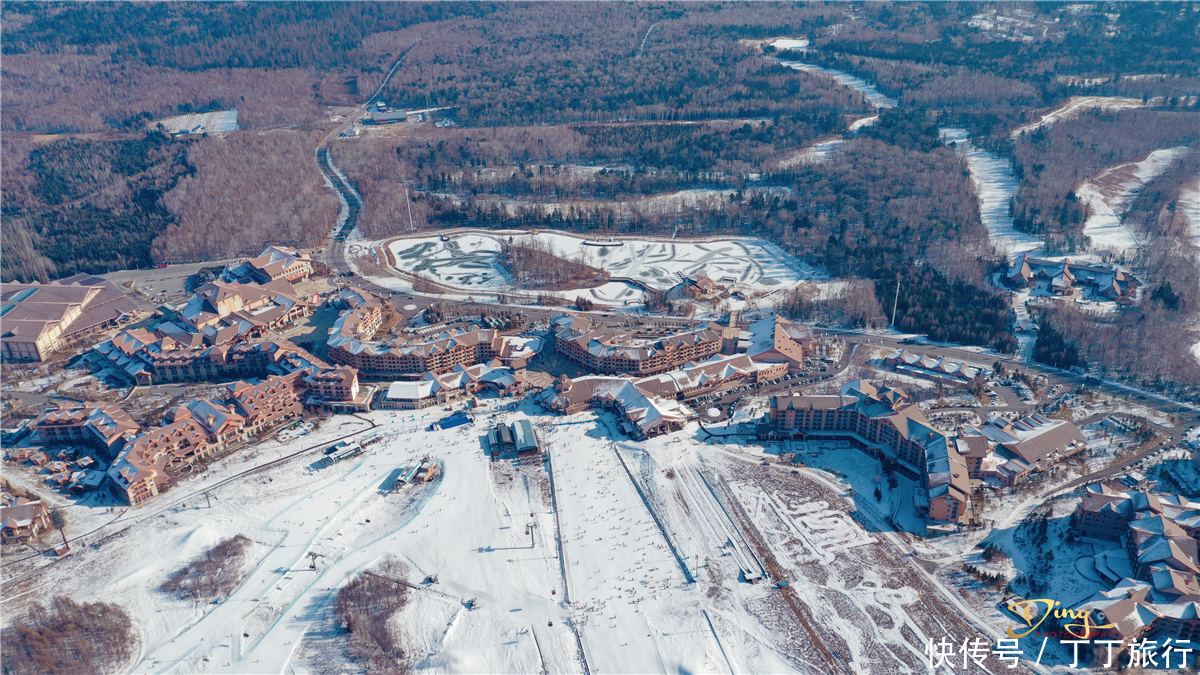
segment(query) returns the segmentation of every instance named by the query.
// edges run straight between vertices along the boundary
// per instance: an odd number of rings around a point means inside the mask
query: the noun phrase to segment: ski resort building
[[[40,500],[32,501],[24,497],[19,497],[11,504],[0,508],[0,542],[5,544],[24,543],[35,538],[43,531],[51,528],[51,521],[48,512]]]
[[[540,452],[540,443],[529,419],[521,419],[511,425],[497,425],[488,431],[487,436],[488,449],[493,460],[502,459],[517,459],[523,454],[536,454]]]
[[[2,355],[5,361],[43,361],[81,337],[131,320],[137,312],[136,305],[115,285],[101,278],[82,273],[46,284],[0,283],[0,343],[3,347]]]
[[[370,410],[371,402],[379,388],[378,385],[360,385],[357,370],[346,366],[320,370],[308,376],[305,384],[308,389],[309,396],[306,400],[307,407],[338,413],[366,412]]]
[[[243,284],[214,281],[199,287],[185,305],[169,317],[190,332],[201,334],[208,344],[221,344],[237,338],[265,337],[270,330],[277,330],[311,313],[312,306],[297,297],[289,282],[277,279],[264,284],[250,283]]]
[[[686,365],[682,368],[635,380],[635,385],[641,390],[666,399],[689,400],[713,393],[723,391],[747,384],[758,384],[777,381],[788,373],[788,363],[756,363],[747,355],[713,356],[706,360]]]
[[[977,366],[972,366],[940,357],[933,357],[900,349],[888,353],[885,358],[886,365],[897,372],[938,381],[969,386],[981,386],[987,383],[987,370]]]
[[[202,400],[191,401],[169,412],[167,424],[144,432],[126,442],[108,470],[109,481],[131,505],[137,505],[159,494],[177,475],[191,470],[193,464],[222,456],[253,437],[263,437],[299,417],[304,411],[302,370],[287,375],[271,377],[256,385],[240,381],[230,386],[227,401]]]
[[[551,329],[554,333],[556,350],[565,357],[599,373],[644,376],[668,371],[694,361],[702,360],[721,353],[725,328],[713,322],[702,328],[665,337],[648,339],[593,326],[589,319],[560,314],[552,320]]]
[[[1035,468],[1041,468],[1086,449],[1086,442],[1077,427],[1068,420],[1050,419],[1034,413],[1009,422],[999,415],[993,415],[989,421],[978,429],[979,434],[985,437],[997,447]]]
[[[85,443],[100,447],[108,458],[112,458],[121,445],[139,431],[140,427],[123,408],[105,403],[91,403],[73,407],[63,407],[43,413],[34,422],[31,427],[41,441],[46,444],[63,443]]]
[[[765,363],[786,364],[788,370],[794,373],[803,369],[805,355],[813,353],[815,344],[812,327],[805,324],[796,323],[776,315],[750,324],[747,330],[741,333],[738,349],[756,362]]]
[[[357,317],[356,312],[363,312],[362,307],[345,312],[331,331],[328,343],[330,360],[336,363],[352,366],[364,373],[375,375],[414,376],[429,372],[445,372],[458,365],[467,366],[499,360],[502,364],[514,368],[524,368],[535,353],[524,342],[501,334],[495,329],[471,329],[460,331],[449,329],[428,335],[405,335],[383,342],[375,342],[366,337],[363,320]]]
[[[495,361],[491,364],[478,364],[470,366],[456,365],[447,373],[427,373],[419,381],[398,381],[391,384],[379,402],[379,408],[410,410],[435,406],[466,398],[485,389],[490,389],[503,396],[515,396],[526,392],[536,386],[536,382],[524,371],[516,371]]]
[[[246,262],[245,266],[250,276],[256,281],[263,284],[281,279],[290,282],[294,282],[308,277],[313,274],[314,270],[313,262],[308,253],[293,248],[280,246],[270,246],[257,257]]]
[[[918,407],[910,402],[902,391],[886,387],[878,388],[862,379],[844,385],[839,395],[798,395],[772,398],[766,422],[757,429],[760,438],[848,439],[874,457],[895,462],[922,480],[922,488],[915,497],[918,511],[934,522],[967,523],[973,519],[969,496],[970,486],[967,467],[955,444],[940,432],[933,428]]]
[[[1072,297],[1091,300],[1106,300],[1127,303],[1132,302],[1141,283],[1128,269],[1122,266],[1078,263],[1067,258],[1057,261],[1032,257],[1027,252],[1016,256],[1004,279],[1012,286],[1018,288],[1035,288],[1047,295]]]
[[[623,418],[620,429],[634,438],[642,439],[682,429],[695,412],[679,401],[666,399],[644,391],[628,378],[607,376],[586,376],[571,380],[564,375],[552,386],[537,394],[537,401],[546,409],[559,414],[572,414],[596,407],[616,410]]]
[[[161,331],[151,332],[144,328],[121,332],[111,340],[96,345],[92,351],[93,359],[138,385],[183,382],[217,381],[288,373],[300,369],[315,371],[331,369],[329,365],[286,339],[253,339],[229,344],[205,345],[196,334],[168,335]]]

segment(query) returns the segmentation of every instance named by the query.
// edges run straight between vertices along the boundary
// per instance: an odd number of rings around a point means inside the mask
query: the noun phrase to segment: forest
[[[1104,375],[1131,381],[1137,385],[1181,397],[1193,397],[1200,392],[1200,365],[1189,346],[1195,344],[1194,323],[1200,304],[1200,274],[1191,225],[1179,198],[1189,186],[1195,189],[1200,169],[1200,152],[1193,150],[1146,185],[1129,205],[1124,217],[1146,242],[1132,263],[1144,283],[1142,303],[1099,316],[1065,303],[1044,303],[1036,308],[1036,317],[1041,328],[1034,352],[1034,359],[1052,365],[1093,366]]]
[[[365,670],[368,675],[402,675],[408,671],[396,629],[389,625],[389,620],[404,607],[408,592],[407,582],[408,566],[390,554],[372,568],[361,572],[337,592],[334,614],[338,622],[347,635],[346,650]]]
[[[1200,7],[1168,4],[1061,5],[905,4],[565,4],[548,13],[539,5],[515,3],[237,3],[217,4],[9,3],[5,6],[0,168],[3,177],[4,279],[48,279],[73,272],[248,255],[268,243],[319,247],[335,224],[340,205],[316,167],[314,148],[399,65],[380,97],[395,109],[442,106],[441,127],[398,125],[386,133],[330,142],[332,155],[365,199],[359,223],[367,236],[384,237],[407,227],[410,209],[416,227],[526,227],[674,235],[743,234],[765,237],[848,283],[835,300],[800,289],[784,303],[794,315],[834,316],[858,326],[890,321],[894,302],[897,328],[1011,351],[1008,300],[984,279],[1003,262],[988,242],[964,160],[940,142],[938,126],[966,126],[976,145],[1012,160],[1019,184],[1010,212],[1018,228],[1046,239],[1051,253],[1081,251],[1087,208],[1074,191],[1103,170],[1165,147],[1188,146],[1193,154],[1146,187],[1122,215],[1148,244],[1124,259],[1146,277],[1144,303],[1102,319],[1049,307],[1042,318],[1052,328],[1040,353],[1095,363],[1098,353],[1134,368],[1137,357],[1097,343],[1108,329],[1084,330],[1086,322],[1115,326],[1114,336],[1148,322],[1185,343],[1188,318],[1198,312],[1196,263],[1178,198],[1195,165]],[[188,140],[160,138],[146,130],[165,115],[237,108],[239,131]],[[870,126],[849,125],[877,113],[862,95],[826,77],[785,67],[774,58],[819,64],[865,77],[900,102]],[[1091,111],[1011,138],[1013,131],[1078,95],[1126,95],[1145,102],[1143,110]],[[808,36],[809,51],[777,53],[764,39]],[[809,154],[820,142],[845,141],[820,159]],[[1160,376],[1190,376],[1183,365]]]
[[[81,272],[100,273],[110,270],[153,265],[151,244],[174,222],[174,215],[162,204],[162,197],[195,170],[188,162],[189,143],[151,131],[140,138],[113,141],[69,140],[39,146],[27,145],[9,156],[26,151],[26,167],[6,163],[4,170],[3,222],[4,234],[3,280],[45,280]],[[6,141],[7,145],[14,146],[21,141]]]
[[[117,673],[135,653],[136,639],[129,616],[120,606],[107,603],[78,603],[68,597],[57,596],[47,605],[34,604],[24,615],[8,617],[10,623],[4,627],[1,655],[3,675],[28,675],[34,673],[46,675],[74,675],[82,672],[100,674]]]
[[[569,260],[556,250],[552,244],[542,239],[529,237],[507,243],[500,257],[500,264],[507,270],[519,287],[527,289],[571,289],[603,283],[608,276],[605,271],[591,265],[589,259]]]
[[[1115,5],[1104,11],[1092,5],[1029,4],[1017,6],[946,3],[879,4],[863,5],[864,20],[849,24],[837,33],[815,38],[805,60],[867,77],[906,106],[940,109],[977,136],[1006,140],[1008,130],[1030,121],[1039,109],[1054,107],[1074,95],[1161,96],[1171,99],[1197,92],[1197,64],[1200,60],[1200,13],[1195,6],[1158,3],[1128,3]],[[977,17],[987,17],[990,11],[1009,18],[1012,33],[982,29]],[[1098,80],[1105,81],[1084,87],[1080,81]],[[1141,74],[1157,74],[1153,79],[1143,79]]]

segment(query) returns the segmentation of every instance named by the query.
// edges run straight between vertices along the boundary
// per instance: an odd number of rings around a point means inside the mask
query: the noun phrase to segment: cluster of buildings
[[[885,357],[885,364],[896,372],[948,383],[974,387],[985,385],[987,378],[987,371],[982,368],[952,361],[943,357],[934,357],[901,349],[889,352]]]
[[[1144,638],[1200,641],[1200,558],[1197,554],[1197,539],[1200,535],[1200,504],[1176,495],[1160,495],[1096,484],[1088,486],[1072,520],[1078,534],[1086,538],[1121,542],[1121,548],[1103,552],[1094,557],[1097,572],[1115,585],[1111,590],[1099,592],[1075,608],[1093,611],[1093,624],[1115,624],[1109,637],[1128,643]]]
[[[816,346],[811,327],[775,316],[753,323],[744,331],[736,326],[723,326],[713,323],[688,331],[664,337],[643,338],[594,324],[587,318],[561,314],[551,321],[556,352],[601,374],[622,374],[634,376],[646,376],[665,372],[721,354],[727,355],[744,354],[756,363],[786,364],[787,372],[795,372],[803,368],[805,356],[813,354]]]
[[[545,409],[565,415],[596,407],[615,409],[622,417],[622,431],[638,439],[679,430],[696,414],[685,402],[743,386],[773,382],[804,368],[805,358],[817,348],[810,327],[775,316],[750,324],[747,330],[711,323],[699,328],[665,337],[642,338],[596,326],[587,319],[561,314],[550,322],[556,350],[565,357],[602,374],[571,378],[564,376],[536,396]]]
[[[175,337],[142,329],[123,332],[93,348],[93,362],[124,374],[133,382],[140,385],[180,382],[199,382],[298,375],[310,395],[308,403],[312,408],[340,412],[366,411],[378,387],[360,384],[357,369],[331,365],[288,340],[279,338],[251,339],[235,343],[210,346],[180,343]]]
[[[772,398],[765,421],[757,426],[757,435],[762,439],[847,439],[875,458],[893,463],[921,480],[922,487],[915,496],[917,511],[931,522],[945,524],[970,524],[976,522],[970,497],[975,488],[988,479],[1009,486],[1028,476],[1032,471],[1085,449],[1084,439],[1076,427],[1068,421],[1047,419],[1035,414],[1011,422],[997,415],[980,427],[950,438],[933,427],[919,408],[903,391],[860,380],[843,385],[838,395],[797,395]]]
[[[552,386],[539,392],[536,399],[545,409],[560,414],[572,414],[592,408],[615,409],[622,417],[622,432],[636,438],[647,438],[681,429],[696,414],[685,402],[698,397],[748,384],[755,384],[779,380],[787,371],[787,365],[782,363],[756,363],[745,354],[729,356],[714,355],[706,360],[690,363],[679,369],[644,377],[593,375],[571,379],[564,375]]]
[[[159,326],[160,330],[197,335],[207,344],[220,344],[237,339],[264,337],[271,331],[281,329],[311,314],[313,305],[298,297],[288,281],[280,279],[262,283],[229,283],[222,281],[213,281],[200,286],[183,306],[178,308],[165,307],[164,315],[169,319]]]
[[[191,400],[168,412],[163,425],[144,429],[117,405],[98,403],[59,408],[45,412],[31,424],[32,431],[45,443],[76,443],[90,445],[111,461],[107,474],[112,486],[132,504],[136,505],[156,495],[178,475],[191,469],[196,463],[209,461],[254,438],[260,438],[299,418],[305,410],[309,387],[302,369],[283,375],[270,375],[255,385],[241,380],[228,386],[226,398],[218,400]]]
[[[378,407],[385,409],[412,410],[442,405],[467,398],[487,389],[501,396],[518,396],[537,388],[548,386],[551,381],[548,376],[513,369],[496,360],[488,364],[457,365],[447,372],[441,373],[427,372],[418,380],[402,380],[393,382],[378,401]]]
[[[85,335],[133,320],[138,308],[118,287],[104,279],[85,274],[79,274],[47,284],[33,283],[0,283],[0,341],[4,361],[16,362],[41,362]]]
[[[1026,252],[1016,257],[1003,277],[1011,287],[1036,289],[1044,295],[1086,300],[1115,301],[1124,304],[1133,302],[1141,282],[1125,267],[1118,265],[1106,265],[1075,262],[1066,257],[1058,261],[1033,257]]]

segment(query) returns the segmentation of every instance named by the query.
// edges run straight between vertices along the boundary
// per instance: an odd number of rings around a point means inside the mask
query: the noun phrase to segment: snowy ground
[[[479,445],[487,420],[446,431],[423,431],[442,411],[376,412],[359,417],[338,416],[308,436],[259,448],[255,457],[233,458],[123,517],[60,560],[40,568],[8,567],[7,608],[62,592],[78,599],[123,603],[134,617],[141,642],[135,673],[355,672],[331,612],[338,587],[388,554],[409,566],[409,582],[419,585],[396,620],[416,672],[580,672],[585,658],[591,672],[837,672],[839,660],[854,673],[923,672],[921,652],[926,635],[958,639],[977,632],[965,605],[904,557],[904,543],[881,524],[889,516],[912,522],[910,484],[878,501],[868,495],[879,467],[859,452],[832,447],[818,463],[833,471],[759,467],[757,451],[700,441],[695,427],[643,443],[612,441],[615,418],[607,413],[548,418],[526,400],[497,415],[506,422],[529,416],[549,451],[558,515],[553,514],[550,479],[543,462],[490,462]],[[240,533],[253,540],[243,582],[224,603],[203,606],[174,599],[157,589],[170,574],[218,542]],[[311,466],[326,442],[354,431],[384,438],[360,456],[321,470]],[[394,470],[429,454],[445,469],[440,479],[388,494],[379,490]],[[745,573],[763,569],[760,545],[762,541],[785,574],[796,609],[771,583],[746,584]],[[303,458],[240,478],[235,475],[263,461],[309,447],[318,448]],[[733,511],[747,514],[752,530],[744,531]],[[423,586],[420,580],[435,573],[439,583]]]
[[[800,149],[778,161],[778,168],[787,168],[799,165],[820,163],[829,159],[838,148],[845,144],[846,140],[843,136],[835,136],[819,143]],[[875,115],[861,118],[851,123],[848,127],[848,131],[852,134],[865,127],[870,126],[877,122],[879,118]]]
[[[738,283],[757,290],[789,288],[814,275],[811,269],[770,242],[753,239],[734,239],[707,241],[622,239],[620,246],[601,246],[585,245],[586,238],[559,232],[540,232],[533,236],[523,232],[474,233],[449,231],[444,232],[445,242],[438,236],[392,239],[387,245],[395,257],[397,267],[401,272],[422,274],[441,284],[467,290],[502,290],[510,288],[510,280],[497,261],[497,256],[510,235],[515,239],[535,236],[549,243],[560,256],[602,268],[615,277],[628,277],[664,291],[680,282],[679,274],[693,275],[704,274],[716,280],[731,278]],[[639,298],[632,287],[614,282],[598,288],[596,299],[604,298],[606,302]]]
[[[1076,190],[1077,199],[1089,206],[1090,214],[1084,225],[1084,232],[1091,240],[1092,248],[1119,251],[1136,248],[1139,244],[1134,234],[1122,221],[1121,213],[1132,198],[1144,185],[1164,171],[1174,161],[1188,151],[1185,146],[1153,151],[1142,160],[1111,167],[1085,183]]]
[[[970,144],[967,130],[959,128],[943,128],[940,133],[944,141],[958,144],[965,154],[980,203],[980,216],[989,233],[990,242],[1000,251],[1010,257],[1025,252],[1042,248],[1045,244],[1042,240],[1016,230],[1008,210],[1010,199],[1016,194],[1018,182],[1013,174],[1011,162],[988,152],[979,149]]]
[[[1176,202],[1178,208],[1183,214],[1187,222],[1189,239],[1196,250],[1194,254],[1197,264],[1200,264],[1200,177],[1197,177],[1183,187]],[[1200,361],[1200,343],[1196,343],[1191,348],[1191,352]]]
[[[803,148],[780,160],[778,164],[779,168],[788,168],[800,165],[820,163],[830,158],[834,151],[845,143],[845,139],[839,135],[808,147]]]

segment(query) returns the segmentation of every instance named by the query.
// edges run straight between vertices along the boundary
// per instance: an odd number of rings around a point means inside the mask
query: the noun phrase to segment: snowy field
[[[756,290],[789,288],[813,276],[812,270],[774,244],[763,240],[745,239],[710,241],[620,239],[621,246],[585,246],[585,238],[558,232],[541,232],[535,236],[520,232],[477,233],[449,230],[442,235],[394,239],[387,243],[401,272],[421,274],[441,284],[464,290],[500,291],[511,288],[511,280],[498,262],[499,253],[510,235],[515,240],[534,236],[550,244],[557,255],[604,269],[614,277],[633,278],[661,291],[680,283],[679,274],[692,276],[704,274],[718,281],[728,279]],[[635,301],[641,297],[634,287],[616,281],[595,289],[594,297],[602,302]]]
[[[1077,199],[1089,206],[1090,214],[1084,225],[1084,234],[1090,238],[1093,249],[1105,249],[1117,252],[1139,246],[1133,231],[1122,222],[1121,214],[1137,192],[1147,183],[1160,174],[1189,149],[1183,146],[1171,148],[1153,151],[1145,159],[1111,167],[1085,183],[1076,190]]]
[[[846,139],[840,135],[834,137],[808,147],[803,148],[782,159],[778,163],[778,168],[787,168],[799,165],[820,163],[829,159],[837,149],[846,143]],[[877,115],[861,118],[851,123],[848,128],[849,132],[854,133],[865,127],[873,125],[879,119]]]
[[[156,122],[152,122],[148,126],[155,129],[160,123],[168,133],[218,133],[235,131],[238,127],[237,123],[238,117],[237,109],[222,111],[183,115],[169,118]]]
[[[955,143],[965,154],[979,201],[981,220],[988,230],[991,243],[1006,256],[1012,257],[1021,253],[1042,248],[1045,244],[1042,240],[1016,230],[1008,210],[1010,200],[1016,193],[1019,183],[1013,174],[1011,163],[1007,160],[975,147],[970,143],[967,131],[961,128],[943,128],[940,132],[942,139],[948,143]]]
[[[769,43],[778,50],[785,50],[806,51],[810,42],[807,38],[780,38]]]

